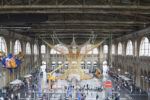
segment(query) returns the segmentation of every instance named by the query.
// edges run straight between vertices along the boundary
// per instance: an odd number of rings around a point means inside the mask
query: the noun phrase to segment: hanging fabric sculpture
[[[9,54],[9,56],[2,59],[2,62],[1,62],[4,67],[5,68],[10,69],[11,73],[12,71],[12,69],[17,69],[20,65],[22,62],[21,60],[16,58],[11,55],[13,54]]]

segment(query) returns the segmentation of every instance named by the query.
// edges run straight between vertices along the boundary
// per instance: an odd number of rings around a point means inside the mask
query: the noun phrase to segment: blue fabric
[[[79,91],[78,96],[78,100],[81,100],[81,93]]]
[[[41,96],[41,85],[39,83],[38,90],[38,94],[40,98]]]
[[[68,96],[71,97],[71,86],[69,86],[68,89]]]
[[[5,69],[6,68],[9,69],[12,73],[12,69],[17,69],[20,65],[22,62],[21,60],[16,58],[11,55],[13,54],[9,54],[9,56],[2,59],[2,62],[1,62]],[[6,63],[5,65],[6,59],[12,59],[10,58],[14,58],[16,62],[16,65],[18,65],[14,68],[7,68]]]

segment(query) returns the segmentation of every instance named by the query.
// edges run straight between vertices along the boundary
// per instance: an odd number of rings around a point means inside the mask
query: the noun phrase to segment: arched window
[[[26,47],[26,54],[31,54],[31,47],[29,42],[27,42]]]
[[[65,54],[68,54],[69,52],[68,48],[60,44],[58,44],[54,46],[55,49],[51,49],[50,54],[61,54],[59,52],[55,50],[56,48],[58,50]]]
[[[53,49],[51,49],[50,54],[60,54],[60,53]]]
[[[133,55],[133,48],[132,41],[130,39],[127,43],[126,54],[127,55]]]
[[[0,51],[5,52],[7,55],[7,48],[5,39],[2,37],[0,37]]]
[[[87,67],[89,70],[91,66],[91,62],[89,60],[87,63]]]
[[[122,53],[122,44],[120,42],[118,45],[118,55],[121,55]]]
[[[17,53],[21,52],[21,44],[19,40],[17,40],[15,41],[14,50],[14,54],[19,54]]]
[[[108,53],[108,45],[104,45],[103,48],[103,53],[106,54]]]
[[[149,41],[147,37],[144,37],[141,42],[140,47],[140,51],[139,55],[142,56],[148,56],[149,54]]]
[[[96,48],[92,50],[93,55],[94,54],[98,54],[98,48]]]
[[[95,48],[93,50],[88,53],[89,54],[98,54],[98,50],[99,49]]]
[[[56,64],[56,63],[57,62],[53,61],[51,66],[53,70],[54,68],[55,70]]]
[[[115,54],[115,45],[112,45],[112,54]]]
[[[62,61],[58,61],[58,66],[62,65]]]
[[[46,46],[45,45],[41,45],[41,53],[44,54],[46,53]]]
[[[82,47],[80,52],[81,54],[85,54],[88,50],[92,49],[94,45],[88,44],[89,45],[84,45],[86,46]],[[95,48],[91,51],[87,53],[89,54],[98,54],[98,49],[96,48]]]
[[[38,49],[36,44],[34,44],[34,55],[38,55]]]

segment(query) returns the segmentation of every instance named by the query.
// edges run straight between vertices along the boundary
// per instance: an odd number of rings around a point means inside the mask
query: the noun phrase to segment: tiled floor
[[[87,94],[86,95],[86,99],[84,100],[96,100],[96,95],[98,94],[99,97],[98,100],[105,100],[106,96],[107,93],[111,92],[111,89],[105,89],[105,87],[103,91],[97,91],[96,88],[100,87],[104,87],[104,83],[102,79],[101,80],[96,78],[92,78],[94,79],[84,80],[77,82],[78,81],[71,82],[64,80],[58,80],[57,83],[58,88],[56,91],[56,82],[54,86],[53,84],[53,90],[52,88],[49,92],[48,87],[49,87],[47,81],[44,86],[44,87],[48,88],[44,90],[45,91],[40,93],[42,93],[41,95],[45,94],[47,98],[45,99],[48,100],[79,100],[78,98],[78,94],[79,92]],[[37,88],[34,92],[29,95],[25,97],[24,98],[24,93],[20,100],[41,100],[40,96],[39,98],[39,92]],[[120,100],[129,100],[130,96],[128,92],[127,91],[122,89],[120,92],[121,96]],[[68,94],[68,90],[66,89],[65,91],[64,86],[65,86],[69,87],[67,86],[71,85],[72,83],[74,86],[75,87],[71,89],[71,93],[72,97],[69,97]],[[136,98],[136,97],[132,100],[147,100],[146,98],[142,99]],[[113,82],[113,80],[111,78],[107,77],[104,79],[108,80],[112,80],[112,84]],[[85,85],[85,88],[81,91],[79,91],[79,88],[83,88]],[[39,83],[40,83],[41,79],[38,79]],[[87,91],[87,83],[89,88]],[[114,85],[113,83],[112,87]],[[29,97],[28,99],[26,98]],[[30,99],[33,98],[35,99]]]

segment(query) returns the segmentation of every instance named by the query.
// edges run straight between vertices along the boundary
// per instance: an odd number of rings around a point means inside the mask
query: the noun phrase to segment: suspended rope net
[[[103,40],[97,43],[95,43],[96,38],[97,37],[93,34],[92,33],[88,41],[82,45],[77,45],[75,41],[75,38],[73,38],[73,40],[71,44],[72,45],[65,45],[64,43],[60,42],[60,40],[58,39],[56,34],[55,34],[53,35],[52,35],[54,43],[58,42],[59,43],[58,45],[54,45],[42,39],[46,45],[47,44],[50,48],[52,48],[58,52],[66,57],[68,61],[68,69],[66,70],[65,71],[63,75],[62,76],[58,76],[57,78],[62,79],[67,79],[71,76],[74,75],[72,76],[76,75],[80,77],[77,78],[81,80],[85,79],[89,79],[93,77],[90,76],[85,74],[82,69],[81,64],[83,57],[89,53],[89,52],[98,47],[105,41]]]

